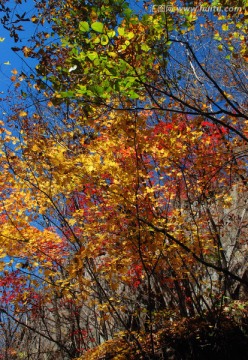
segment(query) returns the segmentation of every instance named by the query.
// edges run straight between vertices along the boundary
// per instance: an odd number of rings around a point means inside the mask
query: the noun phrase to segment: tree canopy
[[[0,192],[1,292],[0,347],[4,359],[153,359],[171,356],[175,359],[188,358],[179,354],[165,336],[185,338],[188,329],[192,331],[197,350],[191,346],[194,340],[186,338],[190,359],[204,359],[205,346],[215,346],[219,341],[223,328],[231,325],[247,330],[247,295],[248,291],[247,252],[247,155],[248,129],[247,98],[247,17],[246,2],[236,1],[231,7],[224,1],[198,2],[153,1],[135,2],[103,0],[34,1],[36,12],[30,17],[22,10],[26,2],[17,0],[14,14],[9,1],[1,1],[2,23],[16,41],[15,51],[26,60],[34,59],[37,66],[12,70],[13,91],[2,101],[8,109],[0,123]],[[21,39],[22,23],[29,20],[38,28],[28,41]],[[214,331],[207,345],[203,343],[204,326]],[[229,359],[233,350],[226,345],[225,359]],[[244,339],[246,350],[248,345],[246,335],[239,330]],[[216,354],[222,354],[223,349],[216,347]]]

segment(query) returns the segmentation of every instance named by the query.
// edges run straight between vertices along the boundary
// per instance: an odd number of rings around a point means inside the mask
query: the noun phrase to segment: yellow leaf
[[[78,221],[74,218],[70,219],[69,219],[68,223],[71,227],[72,226]]]
[[[22,110],[22,111],[19,112],[19,116],[22,117],[23,117],[27,116],[27,112],[26,112]]]
[[[38,152],[39,148],[35,143],[32,147],[32,151],[36,152],[37,150]]]
[[[229,30],[228,29],[228,25],[227,24],[223,24],[222,26],[222,30],[225,31]]]

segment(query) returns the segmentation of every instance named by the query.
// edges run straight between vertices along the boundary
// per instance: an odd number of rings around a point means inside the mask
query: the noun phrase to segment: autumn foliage
[[[29,19],[39,28],[28,44],[14,48],[27,59],[32,58],[37,62],[36,69],[19,72],[13,69],[14,105],[10,94],[5,98],[9,114],[1,121],[0,178],[0,239],[1,333],[0,348],[4,359],[154,359],[171,355],[175,359],[203,359],[204,335],[213,348],[222,339],[224,348],[234,327],[239,332],[243,348],[247,350],[247,285],[247,144],[248,140],[247,89],[247,51],[244,34],[247,28],[247,13],[243,5],[237,13],[219,12],[204,12],[201,17],[197,11],[159,11],[158,2],[145,2],[140,14],[135,5],[117,1],[62,1],[58,3],[51,1],[36,1],[36,13]],[[5,24],[17,42],[20,29],[6,17]],[[3,2],[1,11],[11,12]],[[224,351],[225,360],[234,349]],[[208,329],[213,329],[213,338],[208,337]],[[173,1],[167,5],[176,6]]]

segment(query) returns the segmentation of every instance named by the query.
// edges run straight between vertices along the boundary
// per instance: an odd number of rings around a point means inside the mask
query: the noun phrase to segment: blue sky
[[[3,37],[5,40],[0,42],[0,93],[6,95],[9,88],[11,90],[12,83],[10,79],[12,75],[11,71],[16,68],[19,72],[25,69],[25,65],[22,60],[22,55],[21,51],[16,54],[10,47],[17,47],[21,48],[26,45],[29,38],[34,34],[36,26],[32,22],[28,22],[24,22],[19,24],[23,26],[24,31],[19,32],[22,42],[15,43],[13,38],[10,36],[8,31],[0,23],[0,37],[2,41]],[[8,4],[10,8],[14,8],[13,15],[13,20],[17,19],[16,18],[16,13],[22,14],[26,11],[26,17],[31,17],[35,10],[33,0],[29,0],[25,3],[20,6],[16,6],[13,0],[11,0]],[[4,15],[0,13],[0,17]],[[27,61],[30,63],[30,60]]]

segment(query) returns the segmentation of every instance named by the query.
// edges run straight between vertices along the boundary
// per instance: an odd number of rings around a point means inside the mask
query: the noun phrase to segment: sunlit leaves
[[[107,36],[106,35],[102,35],[101,38],[101,44],[103,45],[107,45],[109,41]]]
[[[27,116],[27,112],[23,110],[22,109],[19,113],[20,118],[21,117],[23,117]]]
[[[88,32],[90,28],[88,23],[85,21],[79,23],[79,27],[80,31],[84,32]]]
[[[105,26],[101,23],[99,22],[95,22],[91,24],[91,28],[95,31],[101,33],[103,32],[103,27]]]

